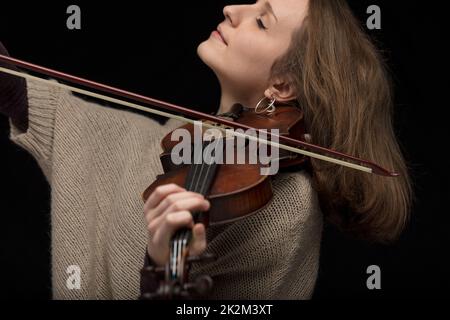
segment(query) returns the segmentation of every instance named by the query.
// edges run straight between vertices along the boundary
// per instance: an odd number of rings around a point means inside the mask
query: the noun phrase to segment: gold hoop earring
[[[260,110],[261,104],[266,100],[270,100],[266,97],[265,97],[259,101],[255,108],[255,113],[260,114],[266,113],[270,115],[272,113],[276,110],[275,104],[276,100],[272,95],[272,99],[268,105],[264,108]]]

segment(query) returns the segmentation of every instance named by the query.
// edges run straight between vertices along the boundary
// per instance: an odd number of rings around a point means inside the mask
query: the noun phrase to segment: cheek
[[[227,49],[225,58],[229,66],[238,73],[245,77],[253,77],[262,80],[266,80],[269,75],[270,69],[275,59],[273,50],[268,43],[265,42],[261,39],[257,39],[249,37],[238,37],[240,38],[235,38],[233,44],[228,47]]]

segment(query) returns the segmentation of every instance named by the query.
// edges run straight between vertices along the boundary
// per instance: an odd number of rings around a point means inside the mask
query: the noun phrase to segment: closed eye
[[[262,29],[267,30],[267,28],[264,24],[260,18],[257,18],[256,20],[259,28]]]

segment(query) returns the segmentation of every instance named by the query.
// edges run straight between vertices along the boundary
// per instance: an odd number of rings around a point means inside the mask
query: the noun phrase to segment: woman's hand
[[[153,261],[160,266],[164,265],[168,262],[169,256],[169,246],[170,240],[176,231],[183,227],[187,227],[192,228],[193,236],[189,250],[190,255],[200,255],[206,248],[206,241],[205,226],[200,223],[194,224],[191,212],[196,211],[207,211],[210,206],[209,202],[200,194],[188,191],[174,184],[168,184],[157,187],[147,200],[144,207],[144,211],[148,232],[149,230],[148,252]]]

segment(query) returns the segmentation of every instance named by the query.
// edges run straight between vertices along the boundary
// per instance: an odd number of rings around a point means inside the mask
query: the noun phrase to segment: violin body
[[[207,225],[212,225],[234,221],[256,212],[270,203],[273,196],[270,176],[260,174],[263,164],[221,164],[218,168],[207,196],[212,206],[203,221]],[[300,109],[292,107],[280,107],[270,116],[257,114],[250,110],[232,110],[236,122],[245,124],[257,129],[278,129],[281,135],[288,135],[298,139],[304,138],[303,114]],[[181,141],[177,140],[172,141],[172,132],[163,138],[161,144],[163,151],[160,157],[164,172],[143,193],[144,202],[157,186],[166,184],[173,183],[184,187],[191,165],[175,165],[171,160],[170,152]],[[286,157],[280,156],[280,167],[284,168],[304,164],[306,157]],[[194,127],[191,123],[178,128],[187,130],[194,137]],[[233,148],[236,158],[239,152],[247,155],[248,149]],[[280,150],[281,155],[284,150]]]
[[[206,216],[207,220],[201,221],[207,225],[212,225],[234,221],[245,216],[256,212],[269,203],[273,196],[272,191],[270,176],[260,176],[260,166],[247,164],[239,165],[232,165],[222,164],[218,169],[216,175],[209,192],[208,199],[211,203],[211,207]],[[144,193],[144,199],[148,198],[155,188],[161,185],[173,183],[184,187],[190,166],[182,166],[157,177],[157,180],[150,185]],[[247,201],[242,201],[242,199],[247,199]]]

